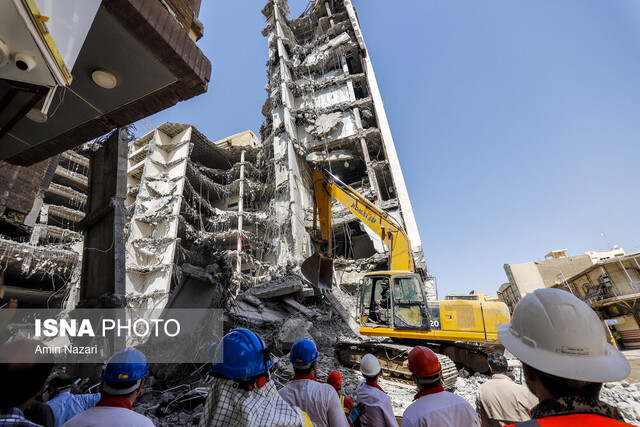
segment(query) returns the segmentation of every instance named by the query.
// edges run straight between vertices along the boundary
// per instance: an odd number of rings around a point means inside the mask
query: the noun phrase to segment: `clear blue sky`
[[[636,0],[496,0],[489,2],[446,0],[353,0],[374,66],[421,235],[428,267],[438,279],[440,295],[473,290],[494,293],[506,279],[502,264],[540,260],[551,250],[567,248],[570,254],[609,247],[600,233],[605,232],[612,245],[620,245],[628,252],[640,251],[640,2]],[[263,119],[260,110],[265,99],[267,40],[259,32],[266,24],[260,12],[265,2],[261,0],[205,0],[199,17],[205,25],[205,36],[198,44],[214,64],[208,93],[148,118],[155,127],[165,121],[192,123],[212,141],[249,128],[257,131]],[[307,6],[308,0],[290,0],[292,12],[297,15]],[[138,123],[139,135],[147,130]]]

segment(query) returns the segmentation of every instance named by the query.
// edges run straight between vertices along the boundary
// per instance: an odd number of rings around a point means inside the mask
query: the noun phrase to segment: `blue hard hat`
[[[269,351],[261,337],[247,329],[241,328],[237,328],[226,334],[222,340],[221,344],[217,346],[212,363],[212,374],[221,374],[230,379],[242,379],[254,377],[264,373],[272,367],[273,363],[269,355]]]
[[[302,366],[309,365],[314,362],[319,358],[319,353],[314,342],[308,338],[305,337],[295,342],[291,350],[289,358],[292,364]]]
[[[146,356],[141,351],[134,349],[127,349],[119,352],[112,356],[103,370],[101,377],[105,382],[125,382],[138,380],[147,376],[149,373]]]

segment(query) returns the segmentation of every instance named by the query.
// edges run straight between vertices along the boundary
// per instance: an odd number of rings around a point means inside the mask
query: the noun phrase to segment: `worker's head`
[[[144,381],[149,372],[146,358],[143,353],[135,349],[127,349],[119,352],[112,356],[103,370],[101,376],[102,380],[101,391],[104,395],[126,397],[133,403],[141,391]]]
[[[622,380],[627,377],[630,371],[630,365],[620,351],[607,342],[607,336],[597,315],[588,305],[568,292],[551,288],[536,290],[522,298],[515,308],[511,322],[501,326],[498,333],[500,341],[509,351],[523,362],[523,370],[529,387],[540,399],[572,395],[577,396],[597,396],[602,383]]]
[[[333,387],[339,392],[341,390],[343,381],[342,376],[340,372],[336,370],[329,372],[327,379],[327,383]]]
[[[291,350],[289,357],[290,361],[292,364],[296,375],[315,375],[316,365],[317,367],[317,361],[319,357],[319,353],[315,344],[311,339],[305,337],[295,342]]]
[[[53,367],[53,363],[43,363],[42,353],[37,352],[44,344],[40,342],[31,340],[22,340],[9,343],[0,348],[0,407],[5,408],[16,407],[25,410],[43,390]]]
[[[362,358],[360,364],[360,370],[366,381],[372,382],[376,382],[382,371],[380,364],[378,360],[374,355],[370,354],[365,354]]]
[[[263,387],[269,380],[269,370],[273,365],[269,350],[260,336],[247,329],[237,328],[226,334],[222,340],[220,345],[216,346],[212,364],[212,373],[214,377],[232,380],[237,383],[239,387],[245,390],[250,390]]]
[[[492,374],[506,374],[508,370],[508,362],[505,356],[499,352],[493,352],[487,357],[488,364]]]
[[[523,363],[523,370],[525,377],[527,386],[533,394],[535,394],[540,400],[570,396],[575,396],[589,398],[598,398],[600,392],[603,385],[603,382],[589,382],[570,379],[561,377],[546,373]]]
[[[442,370],[438,357],[431,349],[420,346],[416,346],[409,352],[408,359],[408,367],[415,383],[420,389],[436,387],[442,384],[441,374]]]
[[[389,288],[389,284],[387,280],[385,279],[383,280],[378,280],[377,284],[383,289],[387,289]]]

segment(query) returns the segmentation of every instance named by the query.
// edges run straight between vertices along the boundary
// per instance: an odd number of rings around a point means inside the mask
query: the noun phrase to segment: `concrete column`
[[[380,202],[379,196],[380,192],[374,168],[372,166],[365,138],[362,136],[363,130],[363,126],[361,121],[358,107],[353,108],[354,119],[360,134],[359,141],[366,166],[367,174],[368,175],[375,204],[379,206]],[[354,101],[356,100],[354,87],[352,81],[348,79],[347,83],[350,99]],[[349,71],[346,59],[344,55],[342,55],[341,62],[344,75],[349,75]]]
[[[241,153],[240,171],[239,188],[238,215],[238,225],[237,248],[237,260],[236,271],[239,275],[241,272],[242,262],[241,255],[243,244],[243,240],[242,236],[243,230],[243,208],[244,186],[245,162],[245,149]],[[239,283],[236,292],[236,296],[239,292]]]
[[[381,96],[371,61],[366,49],[360,28],[352,5],[350,0],[345,0],[345,6],[356,35],[357,40],[364,52],[364,63],[365,75],[373,102],[379,128],[382,135],[383,144],[385,151],[401,211],[405,228],[410,238],[414,252],[422,251],[420,237],[406,186],[392,136]]]
[[[126,180],[127,146],[124,130],[115,130],[102,147],[91,155],[90,181],[87,208],[87,215],[81,225],[85,230],[80,295],[82,307],[95,307],[106,303],[99,299],[106,294],[112,296],[109,301],[110,306],[123,306],[125,299],[125,262],[124,229],[125,217],[124,202],[127,192]]]
[[[305,194],[306,189],[302,179],[303,174],[302,163],[294,147],[294,142],[297,138],[297,130],[290,110],[295,107],[294,97],[286,84],[292,80],[291,73],[286,63],[289,59],[283,42],[284,32],[282,27],[287,21],[281,14],[279,8],[275,5],[273,14],[274,24],[274,30],[272,35],[277,38],[277,54],[279,58],[278,64],[280,76],[280,106],[272,112],[274,123],[280,122],[284,124],[284,132],[274,136],[274,160],[276,167],[276,175],[275,220],[278,224],[281,231],[278,244],[279,248],[278,264],[303,261],[309,249],[309,237],[305,227],[304,210],[307,204]]]
[[[126,243],[127,270],[126,289],[130,306],[144,308],[163,308],[168,301],[174,264],[174,258],[179,242],[178,234],[180,209],[186,180],[187,168],[192,148],[191,140],[193,128],[189,126],[172,137],[156,128],[148,145],[139,183],[139,190],[136,196],[134,212],[128,227],[129,231]],[[131,183],[135,182],[133,175],[139,172],[139,165],[133,165],[128,171]]]
[[[621,260],[618,260],[618,264],[619,263],[622,270],[626,277],[631,288],[631,289],[635,291],[636,288],[635,287],[633,281],[628,273],[625,268]]]

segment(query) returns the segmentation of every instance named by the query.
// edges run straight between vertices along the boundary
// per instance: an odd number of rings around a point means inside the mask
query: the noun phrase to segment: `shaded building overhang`
[[[58,87],[53,98],[47,121],[40,123],[29,120],[25,115],[32,107],[42,106],[48,87],[34,85],[26,87],[8,79],[0,79],[0,159],[19,165],[30,165],[104,134],[117,127],[124,126],[205,92],[210,78],[211,64],[189,35],[189,29],[185,29],[160,0],[103,0],[97,12],[71,72],[73,79],[70,85]],[[106,70],[116,77],[117,83],[113,89],[105,89],[93,82],[91,74],[97,70]]]

